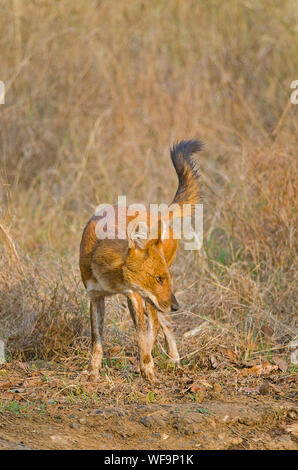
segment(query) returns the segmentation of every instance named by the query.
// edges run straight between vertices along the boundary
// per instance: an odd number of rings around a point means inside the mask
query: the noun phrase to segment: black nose
[[[179,305],[177,300],[173,294],[171,296],[171,311],[177,311],[179,309]]]

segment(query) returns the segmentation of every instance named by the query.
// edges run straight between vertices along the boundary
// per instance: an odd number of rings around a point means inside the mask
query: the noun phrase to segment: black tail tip
[[[187,157],[193,154],[202,150],[205,144],[202,141],[198,140],[183,140],[176,144],[171,148],[171,154],[172,158],[176,156],[178,154],[182,154],[183,157]]]

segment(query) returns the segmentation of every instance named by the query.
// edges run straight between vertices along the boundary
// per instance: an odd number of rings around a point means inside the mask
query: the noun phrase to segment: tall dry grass
[[[296,260],[298,106],[289,103],[291,81],[297,78],[297,2],[241,1],[182,1],[124,2],[65,0],[58,2],[16,0],[12,2],[1,1],[0,34],[0,79],[6,83],[6,105],[0,105],[0,225],[0,333],[6,337],[10,351],[47,358],[67,356],[72,348],[84,350],[84,338],[88,331],[87,301],[80,282],[78,268],[78,247],[83,227],[97,203],[115,201],[118,194],[126,194],[129,202],[169,202],[176,189],[176,177],[169,158],[169,145],[180,139],[198,137],[208,145],[201,155],[202,193],[206,257],[181,250],[174,268],[175,284],[184,310],[175,316],[179,339],[184,331],[207,320],[214,330],[197,337],[192,344],[181,341],[180,348],[185,353],[231,343],[238,354],[247,356],[257,351],[285,345],[295,336],[297,315]],[[120,298],[109,302],[108,332],[113,333],[113,319],[127,332],[127,315]]]

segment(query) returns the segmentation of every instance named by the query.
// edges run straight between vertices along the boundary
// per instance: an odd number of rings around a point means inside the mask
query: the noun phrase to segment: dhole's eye
[[[163,278],[159,276],[157,276],[156,279],[160,285],[163,285]]]

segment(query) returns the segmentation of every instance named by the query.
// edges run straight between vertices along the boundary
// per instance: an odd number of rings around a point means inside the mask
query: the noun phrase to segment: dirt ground
[[[0,377],[0,449],[184,449],[298,449],[298,435],[297,404],[295,397],[297,375],[286,375],[273,368],[271,374],[266,363],[257,378],[252,372],[254,366],[239,370],[233,368],[196,375],[196,380],[181,369],[157,372],[157,379],[154,385],[146,382],[134,372],[125,378],[120,373],[110,376],[108,365],[96,383],[90,383],[76,365],[68,366],[67,371],[62,365],[37,361],[30,363],[18,362],[8,363],[2,366]]]

